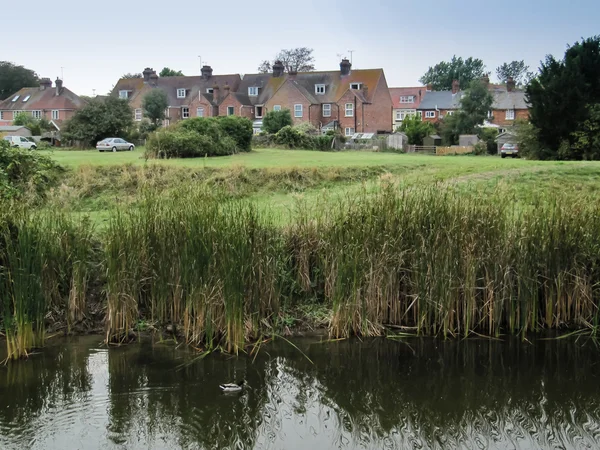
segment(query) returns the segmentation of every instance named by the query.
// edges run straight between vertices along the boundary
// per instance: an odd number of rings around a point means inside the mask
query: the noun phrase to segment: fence
[[[438,155],[456,155],[473,153],[475,147],[469,146],[462,146],[464,147],[458,146],[445,147],[437,146],[435,152]]]
[[[435,154],[436,152],[436,146],[426,146],[411,145],[407,146],[407,153],[420,153]]]

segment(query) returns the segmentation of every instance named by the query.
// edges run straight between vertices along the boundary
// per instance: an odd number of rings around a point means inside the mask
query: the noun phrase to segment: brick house
[[[393,123],[392,128],[395,130],[402,125],[404,118],[408,116],[413,116],[417,115],[417,109],[427,92],[427,86],[420,86],[418,87],[409,87],[391,88],[389,89],[393,106],[393,113],[392,117]]]
[[[153,89],[160,89],[166,92],[168,103],[165,126],[190,117],[206,117],[219,115],[220,106],[229,91],[237,89],[241,79],[240,75],[214,75],[211,66],[202,66],[201,76],[191,76],[159,77],[153,69],[147,67],[143,72],[143,78],[125,79],[120,79],[112,90],[111,95],[128,100],[134,112],[134,120],[141,121],[143,117],[142,102],[145,95]]]
[[[35,87],[23,88],[0,103],[0,123],[12,122],[19,112],[24,112],[30,114],[37,119],[45,118],[52,123],[59,132],[62,122],[72,117],[76,111],[80,109],[85,105],[85,101],[68,89],[63,86],[63,81],[57,78],[54,88],[52,82],[49,78],[41,78],[39,87]]]

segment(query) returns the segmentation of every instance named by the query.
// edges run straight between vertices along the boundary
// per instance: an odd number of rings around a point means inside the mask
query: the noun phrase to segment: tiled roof
[[[0,132],[14,132],[27,127],[23,126],[1,126],[0,124]]]
[[[525,92],[521,91],[515,91],[509,92],[505,90],[498,90],[493,93],[494,101],[493,105],[493,109],[503,110],[512,109],[528,109],[528,105],[525,99]]]
[[[409,87],[391,88],[389,89],[394,109],[414,109],[418,108],[422,100],[426,95],[426,86],[420,86],[418,87]],[[406,96],[413,96],[415,100],[413,103],[401,103],[400,101],[401,97],[405,97]]]
[[[50,87],[42,90],[39,86],[30,88],[23,88],[0,103],[0,110],[6,111],[9,110],[24,111],[41,110],[64,109],[70,110],[82,108],[86,102],[77,95],[65,87],[61,88],[60,95],[56,96],[56,87]],[[18,94],[19,98],[15,101],[12,101]]]
[[[427,92],[421,101],[417,109],[422,110],[435,110],[436,108],[442,110],[451,110],[460,108],[460,99],[462,98],[463,90],[453,95],[452,91],[434,91],[432,92]]]
[[[494,99],[492,108],[496,110],[517,109],[527,109],[528,107],[525,97],[525,92],[519,90],[508,92],[505,86],[501,85],[490,85],[490,92]],[[436,109],[445,110],[460,109],[460,100],[464,94],[464,90],[454,94],[450,91],[434,91],[426,94],[417,109],[422,110],[432,110]]]

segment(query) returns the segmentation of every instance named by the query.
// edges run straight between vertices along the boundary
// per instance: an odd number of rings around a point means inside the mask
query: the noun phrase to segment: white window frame
[[[12,102],[15,102],[19,99],[20,95],[16,95],[12,100]]]
[[[257,105],[256,107],[255,105],[255,118],[262,118],[264,114],[264,106]],[[261,113],[259,116],[258,111],[260,107],[261,111]]]
[[[362,85],[362,83],[351,83],[350,85],[350,89],[353,90],[360,90]]]
[[[415,96],[411,95],[409,96],[401,96],[400,99],[400,103],[414,103],[415,99]]]
[[[177,98],[185,98],[186,96],[186,89],[182,88],[178,88],[177,91]]]
[[[345,106],[345,117],[354,117],[354,104],[352,103],[346,103]]]
[[[324,84],[315,84],[315,94],[320,95],[324,95],[326,90],[326,85]]]
[[[248,87],[248,96],[250,96],[254,97],[258,96],[259,92],[259,88],[257,87]]]
[[[294,107],[294,117],[297,118],[302,118],[303,116],[303,105],[301,104],[295,104]]]
[[[515,120],[515,110],[513,109],[508,109],[506,110],[506,114],[505,116],[506,120]]]
[[[353,136],[355,133],[355,128],[350,127],[346,127],[345,130],[345,136]]]
[[[143,113],[141,108],[136,108],[134,112],[134,120],[137,121],[141,121],[143,117]]]
[[[31,111],[31,114],[34,119],[41,119],[42,115],[42,111],[40,110],[35,110]]]
[[[197,107],[196,116],[197,117],[204,117],[205,109],[204,107]]]
[[[447,111],[446,114],[447,115],[449,116],[454,115],[454,111]]]
[[[214,93],[214,89],[212,88],[207,88],[206,91],[207,94],[212,94]]]
[[[281,111],[281,105],[274,105],[273,107],[273,111]]]
[[[27,102],[27,100],[32,96],[28,95],[22,100],[23,103]]]
[[[235,115],[235,107],[233,106],[227,106],[227,116],[230,116]]]
[[[491,110],[489,110],[487,114],[487,118],[490,119],[494,118],[493,117],[493,111]]]
[[[122,99],[128,99],[129,97],[129,91],[127,90],[120,90],[119,93],[119,98]]]
[[[13,121],[15,120],[16,116],[22,112],[23,111],[16,110],[11,111],[13,112]]]
[[[59,110],[52,110],[51,114],[52,120],[59,120],[60,116],[60,114]]]
[[[322,113],[323,117],[331,117],[331,104],[323,104],[322,107]]]
[[[407,114],[403,111],[396,111],[396,121],[403,121],[406,115]]]
[[[184,107],[181,108],[181,115],[182,119],[186,119],[190,117],[189,111],[189,107],[184,106]]]
[[[423,114],[422,111],[417,111],[417,116],[420,118],[418,119],[422,119],[423,118]]]
[[[425,118],[436,118],[436,111],[426,111],[425,114]]]
[[[0,111],[0,120],[4,120],[4,111]]]

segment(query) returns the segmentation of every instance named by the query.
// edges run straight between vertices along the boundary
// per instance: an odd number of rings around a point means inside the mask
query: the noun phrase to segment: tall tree
[[[165,111],[168,106],[167,94],[161,89],[154,89],[146,94],[142,101],[143,114],[156,126],[163,120],[165,119]]]
[[[127,73],[123,75],[122,75],[121,79],[132,79],[143,78],[143,75],[140,73]]]
[[[300,48],[286,49],[282,49],[271,62],[265,60],[259,65],[258,69],[259,73],[267,73],[271,71],[272,63],[277,61],[281,61],[286,72],[307,72],[315,70],[313,53],[313,49],[305,47],[298,47]]]
[[[424,121],[419,117],[410,115],[405,117],[399,129],[407,135],[409,145],[422,145],[425,137],[434,133],[435,129],[434,125],[429,122]]]
[[[583,153],[571,150],[576,138],[573,133],[579,129],[590,118],[593,111],[589,106],[600,103],[600,35],[582,40],[567,48],[563,59],[558,60],[549,54],[542,64],[537,77],[532,80],[526,89],[527,100],[530,105],[529,111],[531,123],[537,128],[541,149],[539,158],[576,159],[585,157]]]
[[[4,100],[16,92],[25,87],[34,87],[39,85],[39,78],[35,72],[22,66],[19,66],[7,61],[0,61],[0,100]]]
[[[529,67],[525,64],[524,59],[520,61],[513,61],[509,63],[504,63],[496,68],[496,76],[500,82],[505,83],[508,79],[512,78],[516,83],[521,84],[526,84],[532,77],[532,72],[529,72]]]
[[[184,75],[181,70],[177,71],[172,69],[165,67],[160,71],[159,76],[162,77],[185,76]]]
[[[468,86],[471,81],[482,78],[486,74],[485,70],[485,66],[482,60],[470,57],[464,60],[460,57],[453,56],[449,62],[443,61],[428,69],[426,73],[421,77],[419,81],[424,84],[431,84],[434,90],[448,90],[452,89],[452,84],[453,80],[458,80],[461,87]]]

